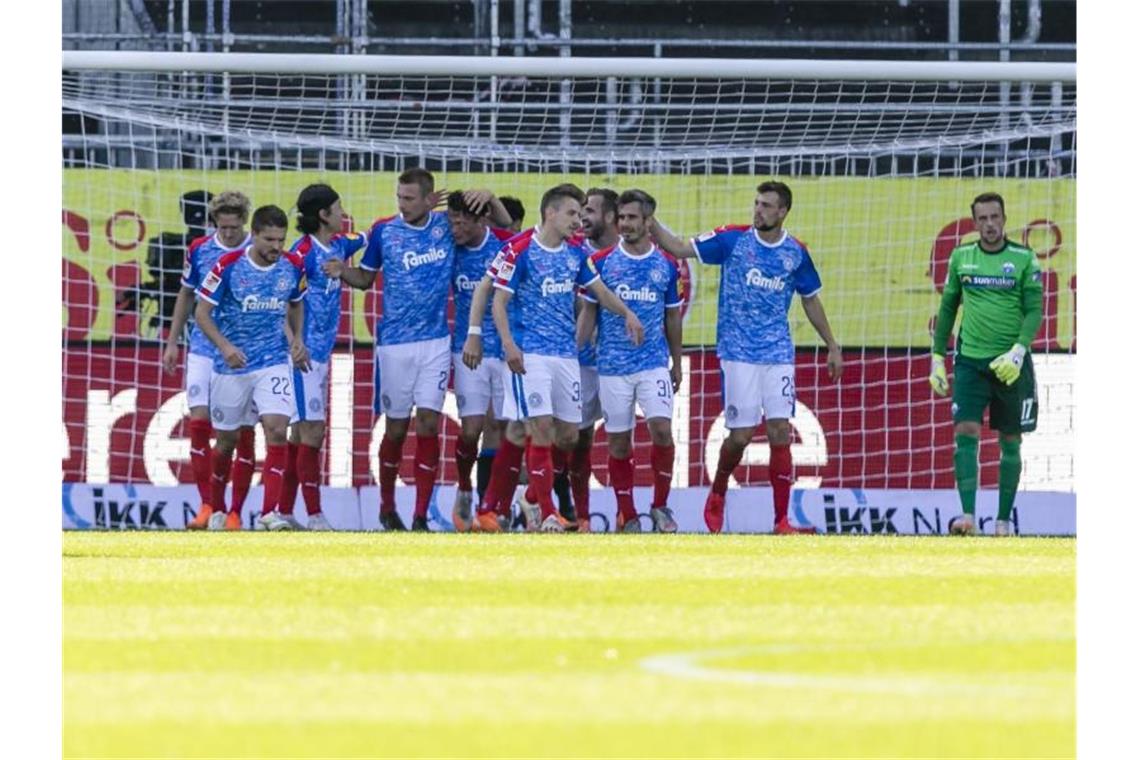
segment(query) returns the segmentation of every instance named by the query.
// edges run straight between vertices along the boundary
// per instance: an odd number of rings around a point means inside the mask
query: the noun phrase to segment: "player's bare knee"
[[[526,441],[526,428],[524,423],[516,421],[509,421],[503,433],[509,441],[515,446],[520,448],[524,446]]]
[[[631,448],[631,431],[617,432],[607,435],[607,442],[610,455],[617,459],[625,459],[630,456]]]
[[[477,443],[485,428],[485,417],[481,415],[476,415],[462,418],[460,436],[465,443],[472,444]]]
[[[387,417],[385,423],[385,427],[384,438],[396,444],[402,444],[407,435],[409,424],[409,418],[398,419]]]
[[[573,451],[579,441],[579,431],[576,424],[557,421],[554,426],[554,434],[555,444],[558,448],[568,451]]]
[[[753,428],[738,428],[736,429],[730,429],[729,434],[725,440],[725,442],[730,449],[742,451],[750,444],[753,436]]]
[[[261,422],[265,438],[266,444],[270,446],[284,445],[287,441],[287,430],[289,419],[283,415],[265,415],[261,417]]]
[[[215,429],[216,439],[214,451],[224,457],[229,456],[235,449],[238,437],[238,430],[225,430]]]
[[[955,424],[954,431],[955,435],[963,435],[978,438],[981,434],[981,423],[974,421],[962,421]]]
[[[293,443],[299,443],[312,448],[320,448],[324,440],[325,428],[325,424],[318,421],[314,421],[297,424],[293,426],[293,431],[300,438]]]
[[[656,418],[649,420],[648,425],[652,444],[656,446],[666,447],[674,445],[670,420],[662,418]]]
[[[790,444],[791,439],[791,427],[789,421],[785,419],[774,419],[766,422],[766,433],[770,444],[782,446]]]
[[[439,434],[439,413],[433,410],[423,410],[417,409],[416,416],[415,427],[417,436],[422,436],[433,437]]]

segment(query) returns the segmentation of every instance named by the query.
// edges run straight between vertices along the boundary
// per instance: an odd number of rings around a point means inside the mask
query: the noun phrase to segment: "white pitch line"
[[[846,676],[830,674],[811,674],[782,671],[750,670],[719,668],[702,665],[701,661],[753,655],[772,655],[833,650],[856,650],[906,648],[906,644],[881,645],[875,644],[843,646],[826,645],[776,644],[725,649],[698,651],[651,656],[640,660],[640,666],[648,672],[678,678],[758,685],[785,688],[800,688],[855,692],[912,695],[943,694],[950,692],[1008,696],[1036,692],[1040,687],[1004,683],[984,684],[952,677],[946,678],[911,676]]]

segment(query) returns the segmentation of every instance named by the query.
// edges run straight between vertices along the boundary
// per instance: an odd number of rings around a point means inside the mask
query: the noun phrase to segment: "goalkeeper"
[[[989,425],[1000,432],[999,505],[994,535],[1012,535],[1010,519],[1021,470],[1020,446],[1022,433],[1036,429],[1037,401],[1029,347],[1042,320],[1042,275],[1033,250],[1006,239],[1004,201],[996,192],[977,196],[970,207],[980,239],[953,249],[934,333],[930,383],[936,395],[945,396],[950,388],[943,359],[960,302],[964,310],[957,340],[952,410],[955,427],[954,472],[964,514],[950,522],[950,532],[967,535],[975,534],[975,504],[978,481],[978,449],[983,411],[989,406]]]

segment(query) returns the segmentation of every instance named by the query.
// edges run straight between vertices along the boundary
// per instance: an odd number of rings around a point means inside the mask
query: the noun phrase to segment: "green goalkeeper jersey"
[[[967,358],[986,359],[1007,352],[1016,343],[1029,347],[1035,336],[1042,318],[1042,294],[1041,271],[1032,249],[1007,240],[998,252],[988,252],[982,249],[978,241],[956,247],[952,252],[935,330],[933,352],[944,356],[959,303],[963,306],[963,315],[957,343],[957,352]]]

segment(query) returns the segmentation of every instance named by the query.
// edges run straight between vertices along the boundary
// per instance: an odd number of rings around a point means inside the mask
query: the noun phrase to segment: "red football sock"
[[[551,448],[553,478],[566,473],[568,460],[568,452],[556,446]]]
[[[417,436],[416,440],[415,463],[415,517],[426,517],[437,479],[438,467],[440,455],[440,445],[438,436],[425,437]]]
[[[653,472],[654,486],[652,506],[658,508],[667,506],[668,497],[670,492],[673,473],[675,450],[675,446],[662,446],[654,445],[651,449],[651,467]]]
[[[285,444],[267,446],[262,472],[263,500],[261,514],[264,515],[278,508],[282,490],[282,485],[288,448]]]
[[[211,504],[211,488],[212,468],[210,440],[212,430],[212,425],[208,419],[191,419],[189,423],[190,441],[190,457],[192,468],[200,499],[203,504]]]
[[[233,496],[233,508],[240,512],[248,494],[255,467],[255,434],[253,428],[248,427],[240,429],[235,452],[235,459],[232,470]]]
[[[777,523],[786,520],[792,483],[792,458],[790,445],[780,445],[770,444],[769,479],[773,489],[773,494],[775,517]]]
[[[543,520],[556,512],[552,497],[553,483],[553,466],[550,446],[537,446],[532,444],[527,451],[527,462],[529,481],[528,494],[533,493],[540,507]]]
[[[402,456],[403,440],[398,443],[385,436],[382,440],[379,454],[380,466],[380,513],[394,513],[396,508],[395,495],[395,488],[399,473],[399,469]]]
[[[309,516],[316,515],[322,511],[320,490],[321,472],[320,449],[303,444],[298,447],[297,468],[302,496]]]
[[[712,486],[712,491],[722,496],[726,493],[729,477],[741,459],[744,451],[732,452],[728,447],[727,439],[722,445],[718,459],[716,474]]]
[[[233,454],[232,450],[228,455],[223,455],[215,450],[212,455],[213,472],[211,478],[211,497],[209,502],[215,511],[225,511],[226,507],[225,496],[225,490],[230,476]]]
[[[579,520],[588,519],[589,513],[590,480],[592,472],[591,449],[576,449],[572,452],[569,474],[573,500],[575,507],[576,515]]]
[[[626,521],[638,519],[632,491],[634,480],[634,464],[631,456],[624,459],[618,459],[611,455],[608,461],[608,466],[611,483],[617,499],[617,509]]]
[[[287,452],[282,483],[279,510],[284,516],[293,514],[299,482],[299,471],[298,457],[299,445],[289,442],[287,446]]]
[[[503,511],[502,504],[506,501],[506,509],[509,510],[510,501],[516,488],[524,449],[515,445],[504,437],[492,463],[491,477],[484,496],[484,501],[480,509],[481,512]]]
[[[462,492],[472,492],[471,474],[478,458],[478,441],[467,443],[461,435],[457,440],[455,450],[455,458],[458,475],[458,490]]]

